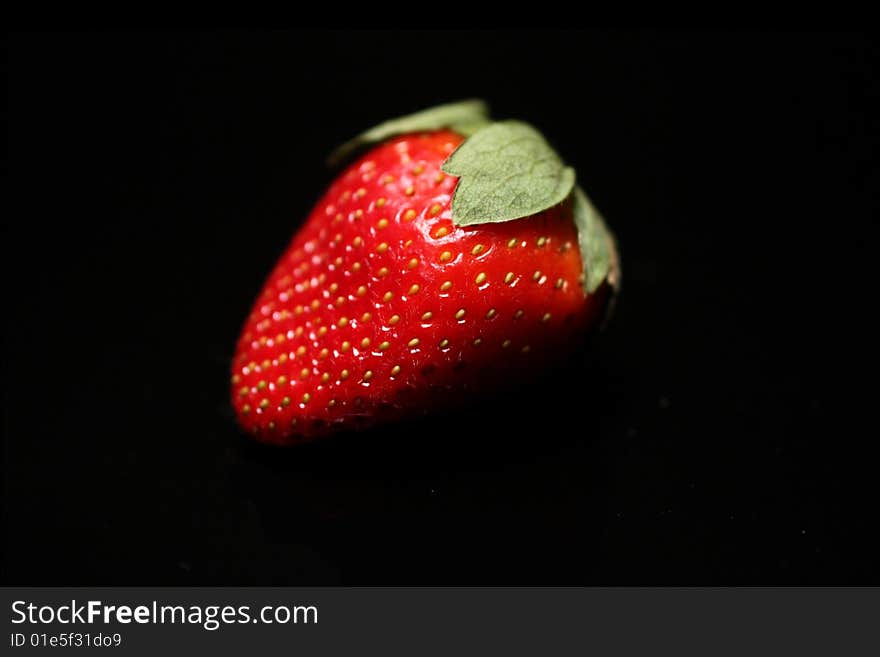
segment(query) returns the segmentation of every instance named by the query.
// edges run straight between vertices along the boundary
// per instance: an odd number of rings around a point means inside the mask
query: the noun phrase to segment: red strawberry
[[[391,137],[349,166],[329,188],[272,271],[244,326],[233,361],[232,402],[242,426],[265,443],[290,444],[339,430],[408,417],[447,407],[506,382],[519,381],[562,354],[599,318],[609,295],[607,283],[585,296],[581,253],[570,199],[526,219],[468,226],[453,225],[451,203],[459,179],[440,170],[464,136],[447,129]]]

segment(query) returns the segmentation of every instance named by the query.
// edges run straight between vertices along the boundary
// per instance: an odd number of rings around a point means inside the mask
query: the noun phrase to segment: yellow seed
[[[524,313],[523,309],[519,309],[515,312],[514,317],[514,319],[519,319],[523,317]]]
[[[354,216],[357,220],[358,219],[362,218],[363,214],[363,210],[361,209],[357,209],[354,214]]]
[[[266,388],[267,384],[265,380],[262,380],[258,382],[257,387],[258,390],[262,390]]]
[[[302,403],[304,404],[309,402],[311,398],[310,394],[309,393],[305,393],[302,398]]]
[[[295,335],[298,337],[303,335],[304,331],[304,327],[302,326],[298,326],[295,331]]]
[[[517,243],[517,239],[515,238],[511,238],[508,242],[507,244],[508,248],[515,248]]]
[[[410,295],[414,295],[418,293],[420,289],[420,285],[414,284],[409,288],[409,293]]]
[[[346,300],[345,297],[339,296],[336,300],[335,304],[337,305],[335,306],[340,306],[344,304]]]
[[[412,173],[415,175],[419,175],[423,173],[425,168],[421,165],[416,165],[418,166],[414,167]]]
[[[542,274],[541,274],[540,270],[536,270],[533,275],[532,278],[533,281],[538,281]]]
[[[367,193],[365,188],[360,188],[355,192],[355,196],[359,197],[359,198],[364,196]]]
[[[366,322],[370,321],[372,317],[370,312],[365,312],[362,316],[361,320],[362,322]]]
[[[250,413],[251,409],[250,404],[246,404],[242,406],[241,412],[246,415]]]
[[[352,266],[352,271],[356,272],[360,271],[360,270],[362,266],[360,262],[355,262]]]
[[[479,347],[482,343],[482,339],[480,338],[476,338],[473,342],[474,347]]]
[[[294,309],[294,313],[295,315],[299,315],[303,313],[304,309],[302,305],[297,305]]]
[[[325,359],[329,356],[329,351],[326,347],[319,352],[319,359]]]
[[[389,222],[387,218],[382,218],[377,222],[376,227],[381,230],[386,228],[387,227]]]
[[[280,363],[285,363],[288,359],[288,357],[286,353],[282,353],[279,357],[278,359]]]
[[[417,267],[420,261],[416,258],[411,258],[407,264],[407,268],[411,270]]]
[[[249,389],[247,386],[243,387],[239,390],[239,395],[241,396],[245,396],[249,393]]]
[[[317,310],[320,306],[320,300],[316,299],[312,301],[310,305],[313,310]]]
[[[437,183],[442,182],[444,179],[444,175],[442,172],[437,174],[434,180],[436,184]]]
[[[300,373],[300,377],[301,379],[305,379],[309,376],[310,372],[311,371],[307,368],[303,368]]]
[[[270,404],[269,400],[265,398],[260,401],[259,406],[262,409],[266,409]]]
[[[317,334],[319,337],[323,337],[327,332],[327,327],[323,326],[318,329]]]
[[[435,238],[441,238],[447,235],[449,231],[447,227],[443,226],[440,226],[435,232]]]
[[[386,204],[386,200],[384,197],[380,197],[376,202],[376,206],[380,208],[384,206]]]
[[[521,350],[523,354],[526,354],[530,352],[530,347],[529,345],[525,345]]]
[[[275,425],[276,426],[274,421],[269,421],[267,425],[267,427],[270,431],[275,429]]]
[[[389,291],[383,295],[383,301],[387,303],[388,302],[393,299],[393,293]]]
[[[400,373],[401,369],[400,365],[395,365],[390,372],[391,376],[396,376]]]
[[[482,285],[485,281],[487,277],[487,275],[483,272],[482,272],[477,275],[475,279],[475,283],[478,285]]]
[[[439,204],[435,204],[430,208],[429,213],[431,216],[435,216],[440,212],[442,208]],[[441,174],[438,181],[443,179],[442,178],[442,174]]]
[[[361,344],[362,348],[366,348],[369,347],[370,343],[370,339],[365,337],[361,342]]]
[[[364,381],[368,381],[372,378],[373,374],[371,370],[367,370],[363,375],[363,379]]]
[[[560,290],[563,286],[565,282],[563,278],[558,278],[555,284],[555,288]]]
[[[433,317],[433,313],[429,311],[423,314],[421,318],[423,322],[425,322],[430,321]]]
[[[356,236],[351,244],[355,247],[359,247],[363,244],[363,240],[360,236]]]
[[[330,399],[327,404],[328,408],[334,408],[337,402],[336,399]]]
[[[324,372],[321,377],[321,381],[327,383],[325,382],[329,381],[330,377],[329,373],[325,372]]]
[[[347,379],[349,375],[349,371],[347,369],[343,369],[340,373],[340,380],[345,380]]]
[[[389,272],[388,268],[384,267],[381,267],[377,272],[377,277],[385,277]]]
[[[339,319],[338,323],[338,327],[340,328],[344,328],[348,325],[349,321],[347,317],[344,316]]]
[[[301,346],[297,348],[296,353],[297,355],[301,356],[305,354],[306,350],[305,346]]]
[[[286,407],[290,404],[290,400],[291,401],[289,397],[284,397],[281,401],[281,405],[282,407]]]
[[[445,251],[441,253],[439,258],[440,262],[447,262],[451,260],[452,258],[452,253],[448,251]]]
[[[507,348],[512,344],[511,340],[507,339],[502,342],[502,348]]]
[[[382,242],[377,246],[376,251],[379,253],[385,253],[388,249],[388,244],[384,242]]]
[[[451,281],[445,281],[440,287],[441,292],[446,292],[451,289],[453,285]]]
[[[341,350],[342,352],[346,352],[350,349],[351,345],[349,341],[344,341],[341,345]]]
[[[515,274],[513,272],[509,272],[505,275],[504,282],[506,284],[510,284],[513,280],[515,278]]]
[[[362,285],[357,288],[356,293],[357,297],[362,297],[366,294],[367,290],[368,289],[364,286]]]
[[[537,243],[537,247],[543,247],[546,243],[548,241],[547,238],[542,236],[538,238]]]
[[[416,216],[416,211],[412,209],[408,209],[403,216],[404,221],[408,222],[413,220]]]
[[[262,368],[265,369],[269,368],[271,365],[271,361],[267,359],[262,362]]]
[[[233,376],[232,374],[231,380],[232,384],[236,384],[240,382],[240,377],[238,374],[234,374]]]
[[[410,348],[414,348],[418,346],[420,341],[418,338],[414,338],[409,341],[408,345]]]
[[[287,382],[287,377],[283,375],[282,375],[280,376],[279,376],[276,382],[278,386],[282,386],[286,384]]]
[[[397,324],[400,320],[400,316],[396,314],[395,315],[394,315],[388,320],[388,324],[393,326]]]
[[[458,321],[459,320],[463,319],[466,313],[465,309],[460,309],[455,313],[455,317]]]
[[[472,255],[477,256],[481,254],[485,249],[485,247],[481,244],[477,244],[477,245],[473,247],[472,252],[471,250]]]
[[[543,323],[544,323],[548,322],[551,318],[551,314],[550,313],[546,313],[542,316],[541,321]]]
[[[405,189],[405,193],[407,196],[411,196],[414,194],[415,190],[414,186],[410,185]]]
[[[388,349],[390,347],[390,343],[387,341],[385,341],[380,344],[378,348],[380,351],[384,351]]]
[[[491,319],[495,317],[497,313],[497,311],[493,308],[492,307],[485,315],[486,319]]]
[[[443,349],[449,346],[449,341],[448,339],[444,339],[440,342],[439,346],[442,350]]]

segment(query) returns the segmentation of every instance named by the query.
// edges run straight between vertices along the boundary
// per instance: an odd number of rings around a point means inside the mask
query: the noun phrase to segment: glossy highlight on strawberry
[[[449,129],[398,136],[383,142],[346,168],[323,196],[272,271],[243,328],[233,360],[232,402],[241,425],[261,442],[291,444],[333,432],[416,416],[457,405],[512,381],[520,381],[560,356],[599,318],[608,295],[607,285],[585,296],[578,239],[570,200],[525,219],[460,227],[452,222],[451,203],[458,179],[443,172],[441,166],[464,138]]]

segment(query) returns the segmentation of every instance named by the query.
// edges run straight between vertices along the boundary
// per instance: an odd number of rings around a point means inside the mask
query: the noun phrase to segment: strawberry
[[[232,403],[242,426],[260,441],[288,445],[340,430],[406,418],[450,407],[509,382],[521,382],[565,353],[603,313],[614,277],[612,269],[587,291],[582,241],[575,218],[577,199],[567,191],[563,200],[522,218],[464,225],[455,221],[455,201],[465,184],[448,172],[457,148],[472,139],[478,142],[484,124],[470,137],[455,129],[456,121],[442,120],[454,129],[427,124],[430,129],[410,130],[406,123],[398,136],[380,135],[379,143],[346,168],[325,193],[274,268],[245,323],[233,358]]]

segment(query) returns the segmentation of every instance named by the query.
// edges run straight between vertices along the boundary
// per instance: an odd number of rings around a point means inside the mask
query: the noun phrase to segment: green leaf
[[[615,290],[619,288],[620,278],[619,260],[614,239],[601,216],[589,200],[581,188],[577,186],[574,192],[573,214],[578,231],[578,240],[583,263],[584,289],[586,294],[592,294],[606,279]]]
[[[564,201],[572,190],[575,180],[574,170],[566,166],[540,133],[530,125],[517,121],[505,121],[491,124],[479,130],[460,145],[443,164],[443,172],[460,177],[452,202],[452,219],[457,226],[509,221],[536,214]]]
[[[377,143],[401,134],[450,128],[467,136],[474,133],[489,122],[489,108],[486,102],[478,99],[473,99],[433,107],[409,115],[384,122],[362,133],[333,151],[327,161],[329,166],[334,167],[340,164],[355,152],[366,146]]]

